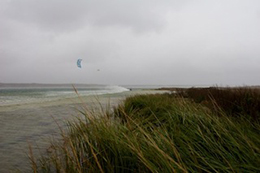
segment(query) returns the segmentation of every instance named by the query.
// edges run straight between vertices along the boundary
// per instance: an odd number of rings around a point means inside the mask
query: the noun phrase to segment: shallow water
[[[28,172],[26,171],[29,166],[29,160],[26,155],[28,152],[28,144],[30,143],[33,147],[37,157],[39,150],[38,152],[37,146],[39,147],[40,151],[44,152],[43,148],[48,148],[49,138],[52,136],[57,136],[59,133],[59,128],[55,121],[59,124],[64,128],[66,119],[71,118],[71,115],[75,114],[75,107],[72,105],[63,105],[61,106],[56,106],[42,107],[19,109],[20,110],[1,112],[0,115],[1,122],[0,127],[0,141],[1,139],[0,148],[0,172],[5,172],[8,170],[17,168],[22,170]]]
[[[36,157],[39,156],[39,152],[45,152],[49,145],[51,136],[57,138],[60,133],[59,126],[66,130],[66,123],[67,121],[80,116],[77,110],[83,108],[82,104],[78,103],[72,104],[74,103],[69,104],[62,102],[58,105],[54,102],[52,103],[44,104],[40,104],[36,106],[28,105],[17,108],[17,107],[12,110],[4,111],[0,111],[0,172],[6,172],[12,170],[18,169],[22,171],[22,172],[26,172],[30,170],[29,160],[27,156],[29,144],[32,145],[34,154]],[[102,99],[100,102],[104,107],[109,101],[112,106],[117,104],[119,101],[119,99]],[[99,103],[93,103],[97,101],[93,98],[86,103],[86,104],[90,109],[95,107],[98,108]]]

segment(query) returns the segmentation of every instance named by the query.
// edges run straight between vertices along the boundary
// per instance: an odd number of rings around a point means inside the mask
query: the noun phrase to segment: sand
[[[44,153],[48,147],[52,138],[58,139],[60,135],[60,131],[57,123],[64,129],[66,129],[66,122],[80,116],[80,114],[77,110],[87,106],[87,109],[93,109],[96,111],[102,111],[100,104],[104,108],[110,107],[111,108],[121,103],[126,97],[138,94],[146,94],[163,93],[167,91],[145,90],[137,90],[135,91],[130,91],[114,94],[107,94],[95,96],[88,96],[77,98],[64,99],[60,100],[45,102],[41,102],[8,106],[0,106],[0,172],[14,172],[19,169],[23,172],[30,172],[30,162],[27,155],[29,150],[29,143],[32,147],[35,158],[39,157],[39,153]]]

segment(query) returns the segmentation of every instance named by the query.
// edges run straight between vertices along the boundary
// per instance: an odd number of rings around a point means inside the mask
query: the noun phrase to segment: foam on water
[[[37,102],[43,102],[56,100],[60,99],[77,97],[77,95],[72,86],[66,85],[47,85],[39,86],[41,85],[33,86],[20,86],[14,85],[16,86],[8,85],[10,86],[1,87],[0,85],[0,106],[1,106],[30,103]],[[75,87],[80,96],[97,95],[114,93],[125,92],[123,91],[128,91],[128,89],[120,86],[116,86],[96,85],[76,85]]]

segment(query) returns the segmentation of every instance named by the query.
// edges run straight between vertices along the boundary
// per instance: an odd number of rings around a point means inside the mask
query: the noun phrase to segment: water
[[[35,157],[39,156],[40,151],[42,153],[46,152],[46,148],[48,148],[51,136],[57,138],[60,133],[57,123],[63,128],[66,128],[66,121],[76,116],[79,112],[75,110],[82,108],[78,101],[79,99],[71,84],[64,84],[7,84],[0,84],[0,173],[5,172],[16,171],[17,168],[23,172],[31,172],[29,160],[27,156],[29,142],[32,146]],[[118,103],[119,96],[129,89],[118,86],[94,85],[83,85],[77,84],[75,86],[80,96],[82,96],[84,103],[90,107],[95,106],[94,103],[96,96],[102,94],[109,94],[109,100],[112,105]],[[99,100],[102,105],[107,104],[108,98],[104,95],[103,98]]]
[[[72,85],[68,84],[0,84],[0,106],[30,103],[41,102],[57,100],[66,98],[70,98],[77,97],[77,95]],[[75,87],[77,91],[80,96],[97,95],[111,93],[117,93],[125,91],[128,91],[128,89],[120,86],[100,85],[92,85],[76,84]]]

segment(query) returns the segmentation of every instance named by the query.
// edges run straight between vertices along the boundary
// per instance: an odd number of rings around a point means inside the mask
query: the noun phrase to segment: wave
[[[56,100],[60,99],[78,97],[71,84],[70,86],[66,84],[67,85],[54,85],[50,86],[50,85],[47,86],[45,85],[41,87],[38,84],[36,88],[31,85],[27,85],[27,87],[21,86],[21,84],[18,88],[16,84],[15,87],[11,86],[2,88],[0,86],[0,106],[29,103],[36,102],[42,102]],[[128,91],[130,90],[126,88],[121,86],[113,85],[85,85],[81,84],[81,85],[77,84],[79,85],[75,85],[75,87],[80,96],[86,96],[93,95],[110,94],[123,92]]]

